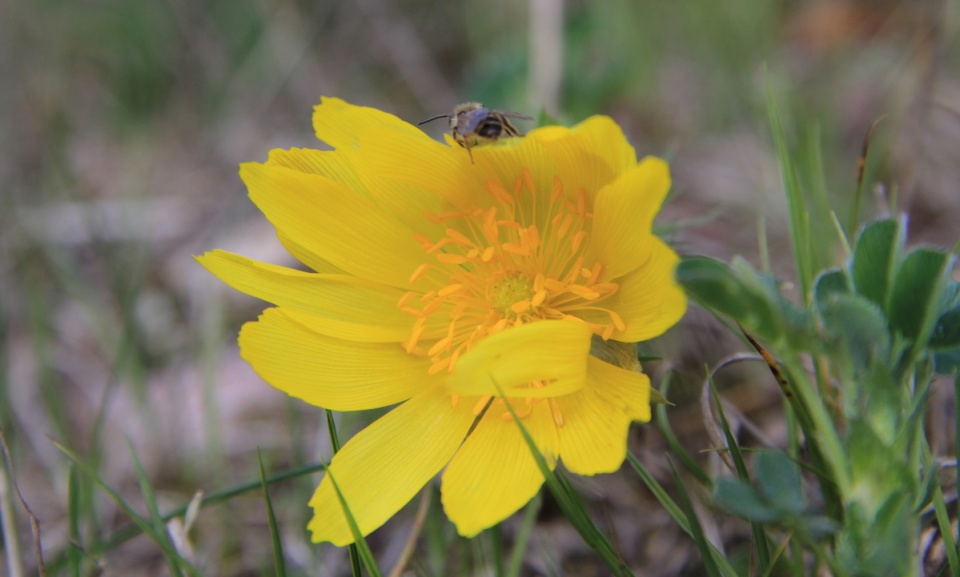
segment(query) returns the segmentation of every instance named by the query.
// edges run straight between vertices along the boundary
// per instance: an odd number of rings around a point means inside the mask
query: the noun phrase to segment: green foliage
[[[931,370],[954,370],[960,357],[960,311],[957,307],[958,287],[950,278],[954,265],[954,255],[931,247],[906,250],[905,222],[887,218],[865,226],[846,265],[821,271],[814,282],[811,302],[804,310],[793,306],[777,289],[777,284],[736,258],[731,265],[700,257],[686,259],[678,268],[677,277],[690,296],[773,346],[792,386],[800,393],[800,402],[790,398],[809,449],[822,492],[836,491],[837,502],[827,502],[826,516],[814,511],[803,494],[800,469],[787,455],[766,451],[756,458],[753,480],[746,478],[738,462],[739,479],[721,479],[715,483],[714,500],[721,507],[754,523],[787,528],[841,575],[912,575],[916,564],[916,544],[919,534],[918,510],[928,505],[938,489],[934,463],[922,452],[923,410]],[[799,354],[812,354],[834,373],[818,373],[820,391],[829,391],[836,382],[842,403],[831,408],[828,397],[814,393],[799,362]],[[734,438],[727,436],[732,455],[739,455]]]

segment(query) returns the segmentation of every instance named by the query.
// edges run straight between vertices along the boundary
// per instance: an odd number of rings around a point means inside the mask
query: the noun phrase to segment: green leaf
[[[834,268],[822,272],[818,277],[815,284],[814,295],[814,301],[818,309],[822,310],[824,304],[828,302],[831,297],[840,294],[847,294],[851,291],[849,278],[844,270],[839,268]]]
[[[800,473],[797,464],[784,454],[780,452],[762,452],[757,457],[755,468],[755,482],[760,492],[765,496],[767,501],[779,509],[794,514],[799,514],[807,508],[807,502],[803,495],[802,490]]]
[[[744,326],[754,331],[758,335],[769,340],[776,340],[785,335],[784,324],[793,321],[797,321],[800,315],[793,304],[783,298],[779,291],[779,281],[773,276],[760,274],[743,257],[735,256],[731,262],[731,267],[747,291],[748,315],[739,322]]]
[[[856,369],[865,369],[875,360],[887,363],[890,353],[890,338],[888,322],[882,310],[875,304],[859,295],[851,294],[834,293],[819,306],[824,328],[826,332],[839,338]]]
[[[902,249],[904,241],[898,221],[891,219],[886,219],[867,225],[860,234],[856,243],[851,268],[852,281],[857,293],[866,297],[885,310],[895,267]]]
[[[707,257],[690,257],[682,260],[677,267],[675,275],[678,282],[682,285],[689,295],[705,306],[712,308],[735,319],[739,319],[748,315],[750,303],[746,300],[747,290],[728,265],[718,260]]]
[[[704,257],[691,257],[683,260],[677,268],[676,278],[690,296],[706,307],[728,316],[763,338],[774,340],[783,335],[783,324],[778,310],[780,305],[774,301],[780,298],[747,262],[740,258],[735,258],[731,267],[715,259]]]
[[[960,347],[960,308],[955,308],[943,314],[937,321],[930,338],[929,345],[932,348],[945,349]]]
[[[957,348],[934,353],[934,370],[940,374],[951,374],[955,372],[960,372],[960,348]]]
[[[952,260],[944,251],[922,248],[910,253],[904,260],[896,276],[890,295],[889,313],[891,325],[904,336],[914,342],[926,342],[942,303],[942,293]]]
[[[883,438],[891,438],[890,431],[885,431],[881,434],[873,429],[869,420],[870,414],[862,417],[851,419],[847,440],[847,445],[851,474],[851,500],[859,503],[864,515],[865,522],[872,523],[875,516],[891,496],[904,491],[912,493],[918,483],[904,460],[905,456]]]
[[[826,536],[834,534],[840,529],[840,525],[832,519],[822,516],[811,516],[800,519],[799,525],[807,536],[815,540],[819,540]]]
[[[766,523],[779,522],[785,517],[785,513],[770,503],[755,489],[747,484],[735,479],[719,479],[716,483],[716,488],[714,494],[714,502],[730,512],[754,522]]]

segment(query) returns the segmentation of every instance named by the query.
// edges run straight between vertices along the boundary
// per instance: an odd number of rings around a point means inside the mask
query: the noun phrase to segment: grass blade
[[[76,466],[71,464],[68,475],[68,520],[69,542],[67,546],[67,555],[72,577],[80,577],[81,573],[82,553],[80,546],[81,541],[80,530],[81,502],[80,485],[80,478]]]
[[[726,417],[720,397],[712,383],[708,381],[708,385],[714,401],[728,449],[736,468],[738,476],[742,481],[749,484],[750,480],[742,453]],[[762,523],[751,520],[750,524],[756,548],[760,572],[766,574],[771,569],[770,552],[770,544]]]
[[[678,490],[682,508],[688,521],[687,525],[701,556],[705,568],[710,577],[721,577],[722,573],[711,551],[712,546],[706,538],[706,536],[693,509],[689,496],[680,478],[672,461],[667,458]]]
[[[670,425],[666,412],[667,406],[659,403],[654,410],[654,419],[657,426],[671,450],[679,459],[684,468],[701,483],[708,486],[712,484],[710,477],[682,445]],[[665,397],[669,394],[672,372],[666,371],[657,388]]]
[[[577,495],[561,472],[552,470],[546,461],[509,401],[498,388],[498,393],[519,428],[538,467],[543,475],[547,486],[556,499],[562,511],[587,544],[617,576],[633,575],[617,551],[590,519]]]
[[[277,525],[274,511],[268,489],[260,448],[257,448],[258,467],[261,483],[262,492],[267,512],[270,531],[273,548],[274,565],[276,577],[285,577],[286,574],[282,543]]]
[[[958,553],[956,541],[954,537],[952,524],[948,514],[942,489],[939,483],[935,483],[933,501],[935,512],[948,561],[948,565],[951,577],[960,577],[960,557]]]
[[[139,526],[135,524],[120,529],[108,537],[94,543],[87,548],[88,553],[94,556],[102,554],[114,548],[139,535],[143,532]],[[234,497],[261,487],[263,483],[259,480],[250,481],[209,495],[201,499],[201,506],[205,507],[222,503]],[[276,473],[266,478],[266,483],[269,485],[325,470],[325,463],[313,463],[299,467]],[[176,508],[160,517],[164,522],[185,515],[190,504]],[[51,574],[57,574],[61,565],[66,561],[62,556],[54,559],[49,563]],[[77,499],[81,499],[79,492]]]
[[[155,493],[132,443],[127,439],[126,441],[129,453],[133,462],[136,475],[143,495],[147,505],[151,523],[155,533],[168,547],[163,548],[171,573],[175,576],[182,577],[181,564],[186,561],[177,551],[169,535],[162,519],[157,505]],[[167,551],[173,551],[172,555]]]
[[[521,525],[516,537],[513,550],[511,554],[505,574],[505,577],[519,577],[522,567],[523,559],[533,531],[537,516],[541,508],[542,502],[542,494],[538,493],[528,505],[525,509]]]
[[[152,523],[137,513],[130,504],[125,501],[116,491],[100,478],[98,474],[71,451],[55,441],[54,445],[70,459],[73,463],[111,498],[114,502],[137,526],[141,532],[147,534],[161,549],[167,557],[178,557],[177,553],[172,547],[166,537],[165,531],[161,534],[157,534]],[[183,568],[193,577],[202,577],[201,573],[184,559]]]
[[[333,412],[328,409],[324,409],[325,417],[327,425],[328,433],[330,437],[332,451],[335,456],[340,449],[341,445],[333,416]],[[355,577],[361,577],[361,562],[356,544],[350,544],[348,547],[348,553],[350,561],[352,575]]]
[[[645,466],[633,455],[628,453],[627,460],[644,483],[654,496],[677,523],[680,528],[688,535],[694,537],[687,515],[653,476]],[[720,569],[722,574],[727,577],[736,577],[737,573],[722,554],[709,542],[710,554]]]
[[[382,577],[371,550],[359,528],[341,491],[331,471],[328,470],[327,473],[336,492],[350,529],[355,541],[355,546],[360,560],[366,568],[371,577]]]
[[[810,252],[809,219],[804,203],[802,189],[789,150],[782,121],[768,82],[767,97],[767,106],[771,130],[778,156],[782,180],[788,202],[791,239],[798,280],[804,304],[809,301],[812,278],[812,261]]]

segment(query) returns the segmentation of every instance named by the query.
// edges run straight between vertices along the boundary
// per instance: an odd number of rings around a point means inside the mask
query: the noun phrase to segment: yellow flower
[[[670,185],[668,166],[652,156],[639,161],[617,125],[608,117],[595,116],[572,128],[551,126],[473,149],[473,161],[460,146],[436,142],[415,127],[380,111],[325,97],[313,114],[317,136],[336,150],[274,150],[265,164],[245,163],[240,172],[254,202],[272,223],[289,252],[315,272],[300,272],[217,250],[198,258],[204,266],[234,288],[277,305],[240,331],[241,356],[271,385],[309,403],[342,412],[399,405],[352,438],[332,460],[330,469],[364,535],[381,526],[441,470],[443,507],[462,535],[472,536],[508,517],[533,498],[544,479],[498,391],[504,392],[551,467],[559,458],[570,472],[587,475],[615,471],[625,458],[629,422],[650,420],[649,377],[591,356],[591,344],[608,340],[632,343],[658,336],[680,319],[687,303],[672,275],[678,256],[651,232],[651,224]],[[329,475],[311,498],[313,540],[345,545],[353,540]]]

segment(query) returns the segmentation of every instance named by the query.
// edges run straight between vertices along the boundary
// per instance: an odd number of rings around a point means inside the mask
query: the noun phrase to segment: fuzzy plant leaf
[[[767,523],[774,523],[782,521],[786,515],[785,511],[781,510],[755,488],[739,480],[733,479],[719,479],[713,497],[716,504],[734,514],[754,522]]]
[[[802,513],[807,507],[807,502],[803,495],[799,468],[797,464],[784,454],[777,451],[761,452],[756,459],[755,483],[762,494],[778,509],[796,515]]]
[[[900,223],[892,218],[868,224],[861,232],[856,243],[853,257],[850,267],[853,284],[857,293],[866,297],[883,309],[886,309],[888,295],[899,257],[903,249],[904,240]]]
[[[853,294],[833,293],[818,305],[824,328],[828,335],[833,336],[852,362],[853,368],[863,370],[870,366],[874,361],[885,362],[889,360],[891,343],[887,320],[882,310],[873,302],[859,295]]]
[[[927,342],[943,302],[943,292],[952,263],[952,258],[944,251],[922,248],[912,252],[905,257],[898,271],[890,294],[889,315],[892,327],[904,336],[914,342]]]

